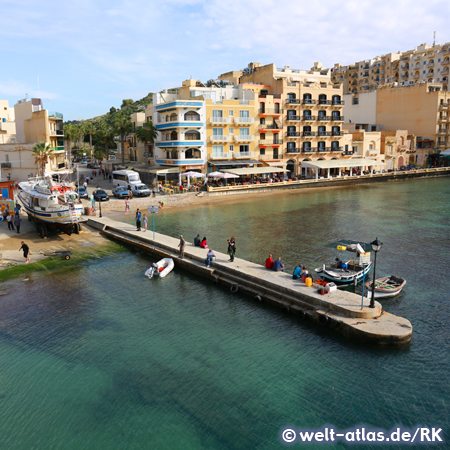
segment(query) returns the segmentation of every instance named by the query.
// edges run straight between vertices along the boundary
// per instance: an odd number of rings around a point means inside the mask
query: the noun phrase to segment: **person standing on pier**
[[[126,198],[125,203],[126,206],[125,213],[132,211],[130,209],[130,203],[128,198]]]
[[[10,212],[6,218],[8,225],[8,229],[13,231],[15,230],[13,221],[13,217],[11,213]]]
[[[180,249],[180,258],[182,258],[184,257],[185,241],[182,235],[180,235],[180,242],[178,246]]]
[[[26,264],[30,262],[29,254],[30,255],[32,255],[30,251],[28,246],[23,242],[25,241],[21,241],[21,246],[18,251],[23,250],[23,254],[25,259],[26,259]]]
[[[139,210],[139,208],[136,213],[136,223],[137,231],[141,231],[141,214]]]
[[[14,225],[16,226],[17,232],[18,233],[20,233],[20,229],[21,219],[19,216],[16,216],[14,219]]]
[[[148,219],[145,213],[143,216],[144,232],[148,231],[147,230]]]
[[[227,240],[228,244],[228,253],[230,256],[229,262],[233,262],[236,250],[236,247],[234,237],[233,237],[229,240]]]

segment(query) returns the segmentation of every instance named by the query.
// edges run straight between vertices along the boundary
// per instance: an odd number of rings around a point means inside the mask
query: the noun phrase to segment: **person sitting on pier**
[[[302,264],[298,264],[295,268],[293,274],[293,279],[298,279],[300,278],[302,274],[303,266]]]
[[[200,247],[201,241],[199,233],[194,239],[194,246]]]
[[[206,237],[204,237],[201,242],[200,245],[201,248],[206,248],[204,249],[208,248],[208,246],[207,242]]]
[[[275,260],[273,265],[272,270],[277,271],[284,271],[284,265],[281,260],[281,257],[280,257],[276,260]]]
[[[272,258],[272,254],[269,254],[269,257],[266,259],[265,264],[266,269],[272,270],[271,269],[273,268],[274,260]]]
[[[213,257],[215,257],[215,255],[211,249],[209,249],[207,253],[204,265],[208,267],[210,267],[211,262]]]

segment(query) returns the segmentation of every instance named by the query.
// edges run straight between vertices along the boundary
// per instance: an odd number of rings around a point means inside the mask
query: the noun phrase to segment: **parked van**
[[[142,184],[140,178],[139,173],[131,170],[119,170],[117,171],[113,171],[113,186],[123,186],[129,190],[132,189],[132,186],[138,184]]]
[[[150,190],[145,184],[141,183],[139,184],[135,184],[131,185],[131,189],[133,196],[139,196],[137,197],[143,196],[143,197],[152,195]]]

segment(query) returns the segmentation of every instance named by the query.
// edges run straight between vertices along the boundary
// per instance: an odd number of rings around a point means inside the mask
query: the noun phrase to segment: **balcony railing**
[[[331,120],[331,116],[326,116],[318,115],[317,117],[317,121],[329,121]]]
[[[343,151],[343,147],[341,146],[331,146],[331,150],[329,151],[334,152],[341,152]]]
[[[231,159],[232,155],[232,153],[230,152],[215,152],[213,151],[210,156],[210,159]]]
[[[258,130],[279,130],[282,129],[275,124],[265,125],[267,124],[261,124],[258,126]]]
[[[234,124],[248,125],[253,124],[255,120],[253,117],[238,117],[234,118]]]
[[[252,151],[249,151],[245,152],[233,152],[234,159],[235,158],[245,158],[254,157],[254,152]]]
[[[219,117],[211,117],[209,120],[210,123],[214,125],[215,124],[219,124],[217,125],[223,124],[227,124],[232,122],[232,120],[231,118]]]
[[[331,147],[323,147],[319,146],[318,148],[317,146],[317,152],[323,152],[321,153],[328,152],[331,150]]]
[[[2,162],[1,164],[0,162],[0,167],[3,169],[11,169],[11,162]]]
[[[318,102],[314,99],[303,99],[302,102],[303,105],[314,105]]]
[[[343,136],[343,131],[332,131],[331,134],[331,136],[335,136],[340,137],[338,136]]]
[[[260,139],[259,141],[259,145],[267,145],[271,146],[275,145],[279,145],[283,144],[283,140],[281,139],[276,140],[272,139]]]
[[[235,141],[246,142],[250,142],[254,141],[254,136],[252,135],[234,135],[234,139]]]
[[[330,105],[332,104],[331,100],[327,100],[319,99],[318,101],[318,105]]]
[[[286,100],[286,104],[301,104],[301,99],[295,99],[287,98]]]
[[[318,137],[325,137],[333,135],[331,131],[318,131],[317,134]]]
[[[59,119],[63,119],[63,114],[58,112],[53,111],[49,111],[48,113],[48,117]]]
[[[312,137],[316,136],[316,132],[310,131],[303,131],[301,134],[302,137]]]
[[[296,115],[287,115],[286,118],[287,121],[300,121],[302,118],[302,116]]]
[[[317,152],[317,147],[302,147],[301,150],[302,153],[312,153]]]
[[[332,100],[332,105],[335,106],[340,106],[345,104],[346,103],[342,100]]]
[[[258,113],[260,114],[273,115],[278,115],[283,113],[283,109],[281,108],[277,109],[269,108],[265,108],[264,110],[260,109]]]
[[[232,136],[228,135],[212,135],[214,136],[210,136],[209,139],[212,142],[223,142],[230,141],[232,140]]]
[[[286,151],[286,153],[300,153],[302,152],[302,148],[287,148]]]
[[[302,136],[301,132],[297,131],[289,131],[286,133],[286,137],[291,138],[297,137],[301,137]]]
[[[331,121],[344,121],[344,116],[331,116]]]
[[[316,120],[316,116],[312,115],[303,115],[301,118],[302,121],[312,121]]]

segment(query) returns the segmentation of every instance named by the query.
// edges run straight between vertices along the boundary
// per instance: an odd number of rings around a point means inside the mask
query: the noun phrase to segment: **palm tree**
[[[149,156],[153,156],[153,150],[154,142],[157,136],[157,132],[156,128],[152,122],[153,121],[149,121],[142,126],[137,127],[135,132],[136,136],[139,141],[144,143],[145,149],[145,154],[144,152],[146,167],[148,167],[148,160]]]
[[[105,154],[106,160],[108,160],[109,154],[109,143],[114,141],[114,134],[112,128],[108,125],[106,121],[105,121],[101,119],[95,122],[96,132],[103,140],[105,145]]]
[[[66,143],[67,141],[68,154],[68,158],[66,155],[66,160],[70,161],[71,155],[71,145],[73,141],[75,141],[77,134],[76,130],[73,125],[69,123],[69,124],[64,125],[64,139]]]
[[[91,152],[92,150],[92,135],[95,134],[96,130],[95,126],[94,125],[92,122],[87,122],[85,125],[84,130],[86,134],[89,134],[89,138],[90,146]]]
[[[132,128],[131,118],[123,111],[119,111],[114,115],[113,122],[113,127],[114,133],[120,135],[121,149],[122,164],[125,164],[124,144],[126,134],[130,132]]]
[[[50,145],[45,142],[39,142],[33,146],[33,151],[32,151],[35,158],[35,161],[38,165],[41,171],[42,175],[43,175],[48,158],[52,151]]]

